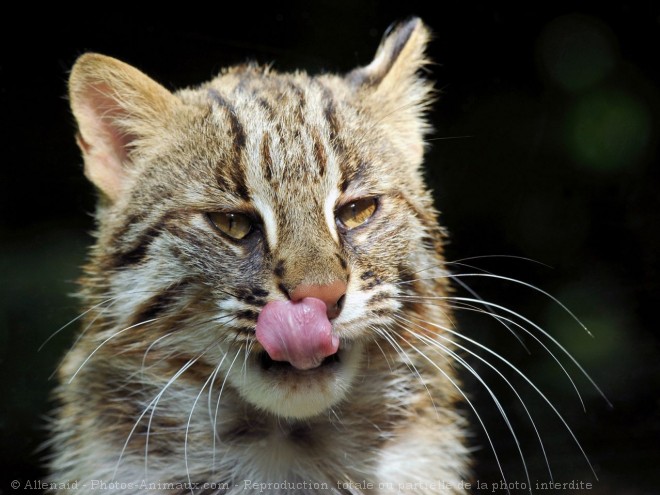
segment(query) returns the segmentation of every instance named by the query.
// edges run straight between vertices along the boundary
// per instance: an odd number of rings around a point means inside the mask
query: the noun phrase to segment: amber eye
[[[336,216],[342,224],[344,226],[348,229],[352,229],[363,224],[372,217],[376,210],[377,202],[377,198],[364,198],[349,203],[343,206],[337,211]]]
[[[233,213],[215,212],[213,213],[207,213],[208,218],[215,227],[223,233],[234,239],[240,240],[246,237],[252,230],[252,220],[247,216],[240,213]]]

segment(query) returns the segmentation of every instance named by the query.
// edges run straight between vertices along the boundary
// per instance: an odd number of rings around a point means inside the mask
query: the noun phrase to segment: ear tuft
[[[78,143],[84,155],[86,176],[111,200],[115,201],[125,187],[126,167],[130,165],[131,151],[137,141],[154,133],[178,101],[170,92],[136,69],[113,58],[93,53],[81,55],[74,65],[69,80],[69,92],[71,107],[79,128]]]

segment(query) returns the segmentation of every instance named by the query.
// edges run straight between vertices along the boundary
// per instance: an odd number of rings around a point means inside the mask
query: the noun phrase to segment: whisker
[[[215,382],[215,380],[220,370],[223,363],[227,356],[225,352],[220,362],[216,367],[213,373],[211,382],[209,386],[209,391],[207,405],[209,419],[213,432],[213,468],[212,475],[215,476],[215,445],[217,434],[217,426],[214,420],[211,408],[212,404],[213,389]]]
[[[404,362],[410,371],[414,374],[425,389],[430,399],[437,417],[440,417],[433,397],[426,384],[411,359],[396,340],[392,338],[384,328],[375,328],[376,332],[387,341],[404,360]]]
[[[458,304],[450,306],[458,310],[471,311],[484,314],[499,321],[509,323],[519,328],[537,342],[551,357],[555,361],[571,384],[577,395],[583,409],[586,413],[586,407],[581,394],[571,375],[565,367],[552,351],[536,336],[528,329],[514,320],[505,317],[494,312],[485,311],[468,304]]]
[[[54,332],[38,347],[37,352],[41,351],[45,345],[61,332],[77,321],[82,318],[90,312],[103,305],[106,304],[116,298],[116,297],[106,299],[91,307],[71,320],[67,323],[63,325]]]
[[[590,468],[596,479],[598,479],[594,468],[576,436],[562,415],[542,391],[522,372],[515,366],[499,354],[475,340],[468,337],[458,332],[437,324],[417,318],[424,323],[449,333],[472,344],[490,354],[508,366],[522,378],[527,384],[531,386],[534,390],[548,405],[562,423],[582,454]],[[519,326],[516,322],[510,320],[511,323]],[[454,345],[463,348],[459,344],[454,342]]]
[[[514,259],[531,262],[541,265],[550,269],[554,269],[553,267],[537,260],[530,258],[521,256],[511,255],[499,255],[496,254],[492,255],[483,255],[466,257],[451,261],[445,263],[450,265],[455,263],[460,262],[478,259],[499,258],[503,258]]]
[[[436,335],[443,339],[479,360],[490,368],[499,375],[516,396],[524,409],[534,429],[544,457],[548,471],[550,479],[553,480],[553,475],[542,439],[535,422],[525,403],[515,387],[493,364],[466,347],[440,334]],[[446,347],[428,336],[414,332],[405,326],[401,328],[410,333],[418,339],[430,345],[435,348],[436,352],[445,351]],[[425,331],[425,328],[409,319],[399,316],[398,318]],[[498,354],[493,352],[494,355],[516,370],[519,374],[523,375],[518,369]],[[458,335],[458,332],[452,331],[443,327],[437,326],[454,335]],[[431,323],[420,318],[415,318],[424,323],[429,324]]]
[[[206,380],[202,386],[193,403],[191,409],[186,425],[184,437],[184,459],[189,485],[192,487],[192,481],[189,468],[188,455],[188,444],[189,432],[193,414],[197,404],[201,396],[209,383],[212,383],[227,355],[225,352],[220,362]],[[212,394],[210,386],[209,388],[209,401]],[[194,490],[191,487],[191,494],[194,495]]]
[[[386,354],[378,341],[378,339],[374,339],[374,342],[380,351],[384,358],[387,364],[390,371],[390,372],[394,372],[390,361],[387,355]],[[369,327],[374,331],[378,331],[373,326]]]
[[[166,338],[173,335],[179,335],[184,331],[188,331],[208,324],[214,322],[219,322],[224,318],[232,317],[223,323],[225,325],[236,319],[236,317],[232,315],[220,315],[204,320],[185,325],[185,330],[180,329],[176,329],[156,339],[148,346],[143,355],[140,371],[143,374],[145,370],[147,356],[154,346]]]
[[[140,370],[142,374],[144,374],[146,361],[148,355],[151,350],[157,343],[166,338],[179,333],[178,329],[168,333],[156,339],[148,346],[143,355]]]
[[[459,285],[476,299],[482,303],[479,304],[485,308],[489,307],[485,304],[485,300],[475,291],[464,282],[459,279],[455,279],[455,282]],[[531,352],[521,337],[503,320],[497,320],[515,337],[529,355]],[[492,312],[493,316],[498,314],[492,309],[489,311],[485,311],[488,313]]]
[[[244,384],[247,376],[247,362],[252,349],[255,344],[256,340],[251,340],[245,347],[245,353],[243,362],[242,367],[242,373],[244,382]]]
[[[217,425],[220,403],[223,392],[230,373],[242,349],[242,345],[236,353],[233,360],[230,364],[228,369],[224,376],[220,389],[218,393],[218,398],[216,404],[213,420],[213,429],[214,434],[213,441],[213,451],[212,458],[213,472],[215,472],[216,460],[216,441],[218,438],[217,429]]]
[[[416,275],[420,273],[434,269],[440,270],[444,273],[448,273],[444,266],[437,263],[433,264],[425,267],[411,272],[406,272],[407,275]],[[417,281],[432,280],[436,278],[418,278],[416,279],[403,280],[398,282],[394,282],[391,284],[397,286],[401,285],[405,285],[410,284]]]
[[[70,384],[80,371],[91,358],[101,347],[114,338],[122,334],[127,331],[143,325],[151,323],[158,320],[158,318],[154,318],[149,320],[148,320],[137,323],[112,334],[111,336],[106,339],[90,353],[73,375],[69,380],[67,384]]]
[[[487,270],[477,266],[457,261],[453,261],[455,262],[448,262],[447,264],[449,265],[462,267],[471,269],[481,273],[493,274],[493,273]]]
[[[44,346],[58,334],[72,324],[82,318],[90,312],[104,305],[106,305],[85,327],[76,337],[73,343],[69,348],[70,350],[76,347],[79,342],[87,332],[96,322],[100,318],[121,299],[128,295],[145,294],[160,293],[162,290],[133,290],[113,297],[107,298],[91,307],[61,327],[48,337],[39,347],[37,352],[40,352]],[[65,361],[60,361],[48,378],[48,380],[52,380],[62,367]],[[228,294],[233,295],[229,291],[223,291]],[[142,365],[144,368],[144,359]]]
[[[151,427],[156,409],[164,392],[175,382],[177,378],[198,360],[215,345],[217,344],[218,338],[204,349],[202,353],[193,360],[189,360],[170,380],[152,400],[143,411],[137,420],[128,436],[114,472],[116,472],[124,452],[133,433],[142,419],[151,407],[151,412],[147,427],[145,442],[145,478],[147,477],[148,465],[148,457],[149,441],[151,433]],[[212,318],[201,322],[194,326],[203,325],[216,320],[216,318]],[[177,331],[169,333],[168,335],[179,332]]]
[[[108,309],[114,305],[117,299],[115,297],[115,300],[103,308],[85,327],[78,335],[75,340],[73,344],[69,347],[69,351],[74,348],[75,348],[78,343],[87,332],[94,324]],[[59,364],[55,368],[49,376],[48,380],[51,380],[61,369],[64,364],[64,360],[60,360]],[[42,346],[46,344],[46,342],[43,343]],[[39,350],[42,348],[40,346]],[[88,312],[82,313],[84,314]]]
[[[113,472],[112,479],[114,479],[116,475],[129,442],[138,426],[141,421],[151,408],[151,414],[148,423],[145,442],[145,477],[146,479],[147,466],[148,445],[152,421],[158,402],[165,392],[176,380],[181,375],[201,358],[208,348],[206,350],[196,357],[188,360],[169,380],[156,396],[151,401],[144,409],[134,424],[129,433],[121,451]]]
[[[563,309],[573,320],[577,322],[584,331],[593,338],[593,335],[577,316],[566,306],[560,301],[549,293],[533,285],[520,280],[508,277],[487,273],[466,273],[462,274],[447,274],[446,277],[449,278],[454,279],[466,277],[477,277],[492,278],[510,282],[524,286],[542,294],[547,297]],[[427,279],[418,279],[421,280],[432,280],[435,278],[429,278]]]
[[[510,432],[518,450],[530,491],[532,494],[532,487],[526,462],[520,443],[511,423],[501,403],[493,391],[473,368],[463,359],[447,347],[436,342],[437,347],[447,353],[455,359],[479,381],[489,394],[493,400],[505,423]],[[405,330],[414,336],[416,334],[409,329],[405,328]],[[417,351],[428,359],[430,359],[421,351]],[[502,474],[506,486],[507,485],[503,472]],[[417,350],[415,346],[409,343],[413,348]]]
[[[441,373],[460,394],[474,413],[484,432],[492,450],[498,467],[503,480],[507,488],[507,493],[510,493],[508,486],[500,460],[487,428],[484,423],[476,408],[454,379],[453,379],[441,368],[432,360],[403,337],[401,337],[409,346],[419,354]],[[472,372],[477,379],[480,380],[480,378],[473,369]],[[496,405],[499,404],[495,396],[494,398]],[[489,390],[488,386],[482,383],[487,390]],[[467,365],[466,369],[470,370],[471,368]],[[491,397],[493,395],[491,391]]]
[[[446,266],[451,265],[459,265],[473,268],[477,270],[487,271],[480,268],[470,265],[462,263],[462,262],[474,259],[489,258],[509,258],[532,262],[539,264],[548,268],[552,269],[554,268],[534,259],[520,256],[508,255],[484,255],[478,256],[467,257],[451,261],[445,261],[441,264],[437,262],[415,271],[407,272],[408,275],[415,275],[428,270],[437,269],[441,270],[447,274],[448,277],[452,275],[446,270]],[[433,280],[432,278],[416,278],[418,279],[405,280],[392,284],[394,285],[406,285],[416,281]]]
[[[470,135],[464,135],[462,136],[450,136],[444,137],[426,138],[425,141],[431,141],[448,140],[463,139],[474,138],[474,136]]]
[[[521,315],[516,312],[505,307],[491,302],[485,302],[487,305],[492,306],[515,316],[533,327],[554,344],[564,353],[579,370],[606,402],[609,407],[613,407],[612,404],[604,393],[588,373],[565,347],[558,342],[555,338],[542,328],[527,318]],[[586,412],[586,408],[580,394],[572,380],[571,382],[576,390]],[[452,297],[453,300],[466,300],[469,302],[474,302],[468,298]],[[534,338],[533,334],[529,331],[529,335]],[[555,355],[550,352],[551,357]]]
[[[144,289],[138,290],[130,290],[114,296],[105,298],[105,299],[92,306],[63,325],[45,339],[43,343],[38,347],[37,352],[39,352],[56,336],[71,325],[82,318],[89,313],[106,304],[109,304],[100,314],[94,318],[78,336],[71,347],[75,347],[78,342],[87,329],[92,326],[99,316],[116,303],[119,299],[124,298],[130,295],[147,294],[153,294],[162,292],[162,289],[154,289],[152,290]],[[214,289],[227,295],[237,298],[237,296],[229,291],[214,287]],[[88,296],[88,299],[97,299],[104,296]],[[167,287],[167,289],[171,289],[171,287]]]
[[[610,408],[613,405],[588,373],[570,353],[553,337],[549,333],[529,319],[510,309],[494,303],[486,301],[478,301],[471,298],[467,298],[455,296],[427,296],[422,299],[435,300],[461,301],[473,303],[479,303],[494,307],[515,316],[531,326],[548,339],[562,351],[579,370],[606,402]],[[586,409],[580,393],[570,376],[568,375],[571,382],[575,388],[584,410]],[[529,330],[522,326],[519,327],[534,339],[536,337]],[[415,296],[396,296],[402,298]],[[551,356],[555,355],[548,351]],[[508,320],[511,324],[514,321]],[[548,349],[544,345],[544,349]],[[540,343],[538,339],[535,340]]]

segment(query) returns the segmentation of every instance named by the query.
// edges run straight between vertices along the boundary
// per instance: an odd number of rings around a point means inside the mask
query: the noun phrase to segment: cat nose
[[[339,316],[344,302],[347,284],[339,279],[329,284],[323,285],[316,285],[300,284],[292,291],[289,294],[290,299],[295,302],[310,297],[318,299],[322,301],[326,304],[328,319],[333,319]]]

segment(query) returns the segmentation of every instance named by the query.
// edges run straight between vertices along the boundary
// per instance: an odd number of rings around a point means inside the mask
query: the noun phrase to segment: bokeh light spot
[[[615,67],[618,56],[618,50],[613,36],[607,27],[594,19],[583,16],[569,15],[555,19],[548,24],[539,38],[538,47],[538,61],[543,72],[551,81],[568,91],[575,92],[591,86],[605,78]]]
[[[639,98],[630,93],[622,91],[599,91],[588,95],[579,100],[568,116],[567,148],[577,162],[593,168],[608,171],[634,166],[647,147],[651,130],[651,115]]]

